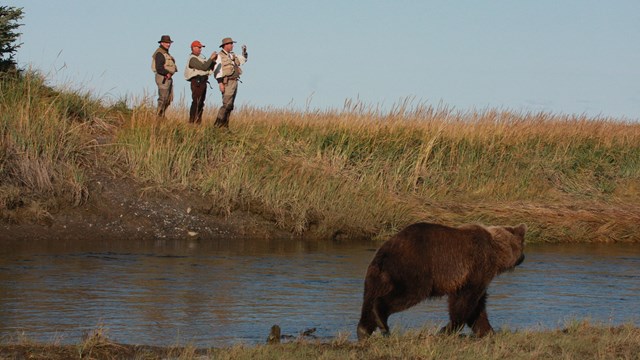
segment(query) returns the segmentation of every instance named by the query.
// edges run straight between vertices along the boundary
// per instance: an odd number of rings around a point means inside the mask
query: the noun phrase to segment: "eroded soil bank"
[[[196,239],[204,240],[223,237],[280,238],[294,237],[291,233],[277,227],[275,223],[259,215],[239,210],[227,215],[215,213],[210,199],[189,191],[167,192],[154,189],[146,189],[132,180],[104,174],[94,174],[94,179],[90,182],[88,199],[78,207],[64,206],[52,211],[43,216],[35,216],[26,208],[16,208],[9,219],[5,219],[0,222],[0,240],[9,239],[15,240],[64,239],[72,240],[83,239],[90,241],[121,239]]]
[[[275,220],[262,212],[252,212],[250,208],[234,210],[225,214],[220,213],[213,200],[194,191],[184,190],[164,190],[157,187],[147,187],[131,179],[103,171],[92,173],[86,201],[78,206],[48,206],[48,211],[35,211],[25,204],[5,212],[0,219],[0,240],[31,240],[48,239],[97,241],[119,239],[167,239],[171,240],[236,238],[270,239],[303,238],[309,240],[347,241],[351,239],[384,241],[394,230],[379,234],[368,233],[364,230],[349,233],[340,228],[320,231],[312,227],[300,235],[278,225]],[[527,242],[582,243],[586,242],[609,243],[616,242],[639,243],[640,205],[631,203],[590,202],[571,204],[546,204],[525,202],[485,203],[466,203],[431,203],[426,221],[440,222],[453,226],[478,219],[490,225],[511,225],[523,222],[528,224]]]

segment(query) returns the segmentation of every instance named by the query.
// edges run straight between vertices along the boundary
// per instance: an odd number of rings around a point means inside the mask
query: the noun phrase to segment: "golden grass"
[[[40,344],[23,339],[17,342],[3,342],[0,346],[0,358],[36,358],[59,359],[77,358],[108,359],[124,358],[139,359],[293,359],[507,359],[638,359],[640,352],[640,329],[631,325],[612,327],[603,325],[591,324],[587,321],[571,322],[564,329],[535,331],[501,331],[494,335],[479,339],[471,336],[446,335],[433,335],[438,329],[426,329],[401,333],[395,332],[388,338],[375,336],[365,342],[360,343],[349,341],[348,335],[340,334],[328,341],[299,340],[276,345],[238,345],[222,348],[198,348],[191,345],[162,347],[117,344],[109,340],[101,330],[76,345]]]
[[[40,207],[42,212],[46,213],[46,207],[57,206],[57,202],[77,206],[85,200],[88,194],[83,166],[86,161],[93,141],[88,135],[89,121],[79,121],[79,116],[88,116],[87,107],[99,108],[98,102],[90,101],[87,95],[57,93],[44,86],[43,79],[35,74],[28,74],[20,80],[2,78],[0,82],[0,137],[2,145],[0,145],[0,203],[5,205],[2,210],[16,208],[18,203],[33,207]]]
[[[403,101],[388,112],[348,100],[342,110],[310,111],[247,107],[233,111],[230,132],[212,127],[216,109],[207,109],[203,126],[187,125],[187,108],[171,108],[167,119],[157,120],[154,109],[142,102],[130,109],[121,103],[108,108],[85,95],[60,93],[34,96],[35,79],[13,85],[3,82],[2,115],[4,125],[0,130],[0,177],[4,184],[20,187],[20,192],[52,197],[76,206],[87,199],[88,169],[103,168],[138,180],[142,189],[165,191],[196,191],[211,201],[211,209],[228,216],[239,208],[261,214],[291,232],[329,238],[346,236],[383,238],[409,223],[422,220],[448,223],[477,222],[508,224],[526,221],[531,231],[530,241],[640,241],[638,234],[640,191],[640,124],[612,119],[542,113],[517,113],[506,110],[460,111]],[[8,195],[0,198],[0,204],[12,201]]]
[[[213,128],[210,121],[201,127],[186,125],[186,109],[179,109],[166,121],[159,123],[148,109],[140,108],[116,134],[119,158],[124,158],[128,173],[146,182],[168,187],[188,187],[212,198],[212,204],[220,213],[229,214],[237,208],[251,209],[272,218],[282,227],[301,234],[311,230],[318,231],[326,237],[341,235],[383,237],[411,222],[425,220],[456,223],[475,221],[510,223],[533,220],[532,230],[545,241],[627,241],[636,239],[638,208],[629,205],[637,202],[640,176],[640,125],[626,122],[542,113],[526,114],[489,110],[483,112],[455,113],[446,109],[420,107],[384,114],[369,110],[320,111],[303,113],[283,110],[244,108],[233,114],[231,133]],[[548,222],[559,228],[549,233]],[[214,119],[213,110],[204,119]]]

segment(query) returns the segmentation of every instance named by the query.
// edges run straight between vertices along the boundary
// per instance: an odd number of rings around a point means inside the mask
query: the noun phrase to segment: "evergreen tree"
[[[16,43],[16,39],[22,34],[14,31],[23,24],[16,23],[23,17],[23,10],[24,9],[6,6],[0,6],[0,72],[5,72],[16,69],[16,63],[14,59],[14,56],[17,50],[23,43]]]

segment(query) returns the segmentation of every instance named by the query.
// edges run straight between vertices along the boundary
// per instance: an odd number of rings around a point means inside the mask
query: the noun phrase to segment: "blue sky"
[[[108,100],[154,98],[156,91],[150,66],[151,56],[162,34],[170,34],[174,41],[171,52],[176,58],[180,72],[176,81],[176,97],[190,97],[188,83],[182,79],[182,71],[188,58],[190,42],[197,39],[207,45],[204,54],[217,49],[221,39],[227,35],[248,46],[249,54],[236,104],[281,108],[342,108],[345,99],[358,99],[367,105],[387,109],[404,99],[434,105],[441,103],[458,110],[495,108],[519,111],[544,111],[563,114],[582,114],[640,120],[640,0],[512,0],[410,1],[406,0],[334,1],[275,0],[271,1],[148,1],[26,0],[3,2],[8,6],[24,7],[21,43],[17,58],[20,66],[32,66],[49,75],[51,82],[91,91]],[[219,92],[210,89],[206,106],[219,106]]]

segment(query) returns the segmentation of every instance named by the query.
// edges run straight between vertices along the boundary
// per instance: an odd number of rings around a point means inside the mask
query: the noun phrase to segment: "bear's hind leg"
[[[378,323],[377,316],[374,312],[374,308],[373,304],[378,300],[376,299],[365,298],[363,304],[361,313],[361,317],[357,327],[357,332],[358,340],[363,340],[367,338],[374,332],[376,328]]]
[[[388,305],[380,298],[375,301],[373,309],[374,316],[378,327],[380,328],[383,336],[389,336],[390,332],[388,324],[388,319],[390,315]]]
[[[358,324],[357,330],[358,340],[363,340],[369,337],[374,332],[376,328],[380,328],[383,336],[389,336],[389,327],[387,321],[389,316],[386,304],[383,303],[379,297],[377,299],[364,302],[362,310],[361,318]]]
[[[362,322],[362,320],[361,320],[358,325],[357,330],[357,336],[359,341],[365,340],[366,339],[371,336],[371,335],[375,329],[375,324],[367,324]]]

